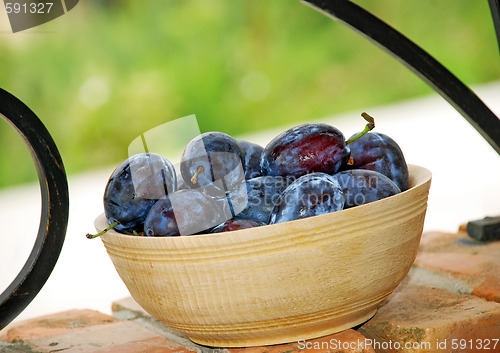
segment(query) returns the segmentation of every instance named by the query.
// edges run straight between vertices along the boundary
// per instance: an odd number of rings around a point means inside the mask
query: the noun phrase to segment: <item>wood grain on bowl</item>
[[[410,188],[406,191],[379,201],[345,210],[291,222],[215,234],[162,238],[130,236],[111,231],[101,237],[114,266],[135,300],[150,314],[174,328],[185,333],[195,342],[211,346],[249,346],[284,343],[323,336],[358,325],[373,316],[377,307],[398,285],[406,275],[415,259],[423,227],[432,173],[422,167],[410,166]],[[106,218],[102,215],[96,219],[96,228],[102,229],[107,226]]]

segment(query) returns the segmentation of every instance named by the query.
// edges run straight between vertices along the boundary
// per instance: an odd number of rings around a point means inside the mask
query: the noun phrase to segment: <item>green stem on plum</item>
[[[141,134],[141,138],[145,153],[149,153],[149,152],[146,142],[144,134]]]
[[[204,173],[205,170],[203,166],[199,166],[196,171],[194,175],[191,179],[191,181],[193,184],[197,184],[198,180],[198,176],[203,173]]]
[[[347,145],[358,139],[370,131],[375,127],[375,123],[374,118],[365,112],[364,111],[361,115],[368,123],[362,132],[346,141],[346,145]]]
[[[119,224],[119,222],[117,221],[113,222],[113,223],[103,230],[96,234],[91,234],[89,233],[85,236],[89,239],[97,238],[98,237],[104,234],[115,227],[115,226]]]

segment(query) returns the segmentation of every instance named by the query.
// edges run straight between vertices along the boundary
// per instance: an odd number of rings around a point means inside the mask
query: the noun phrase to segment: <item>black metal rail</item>
[[[405,36],[375,16],[349,0],[301,0],[324,14],[345,24],[372,41],[401,62],[417,75],[451,104],[488,142],[500,155],[500,120],[481,100],[476,94],[429,54]],[[499,0],[490,0],[490,4],[499,6]],[[500,5],[497,12],[500,16]]]
[[[488,0],[489,2],[491,12],[496,32],[498,44],[500,49],[500,0]]]
[[[17,276],[5,291],[0,294],[0,330],[20,314],[39,292],[53,270],[63,245],[67,226],[69,203],[67,179],[61,158],[54,142],[46,128],[33,112],[19,100],[4,90],[0,89],[0,114],[9,124],[15,128],[24,141],[30,151],[36,167],[40,184],[42,206],[39,230],[32,250],[25,264]],[[16,236],[17,232],[22,232],[22,225],[14,229],[5,229],[3,236]]]

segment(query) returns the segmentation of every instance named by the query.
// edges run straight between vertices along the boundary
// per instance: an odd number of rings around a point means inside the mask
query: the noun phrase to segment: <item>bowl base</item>
[[[312,322],[303,322],[299,323],[291,322],[285,326],[273,326],[270,322],[270,327],[263,329],[250,331],[244,330],[237,332],[226,333],[219,331],[213,334],[206,332],[202,334],[195,334],[187,332],[189,339],[198,344],[211,347],[246,347],[272,345],[296,342],[301,342],[306,343],[305,341],[333,334],[354,327],[367,321],[376,314],[377,308],[372,306],[359,311],[347,313],[346,315],[331,317],[324,317]],[[213,332],[217,330],[215,326]]]

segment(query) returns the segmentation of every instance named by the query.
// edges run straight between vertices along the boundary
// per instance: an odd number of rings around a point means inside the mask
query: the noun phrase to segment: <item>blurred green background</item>
[[[66,15],[34,29],[14,34],[10,33],[7,23],[2,24],[0,36],[0,86],[26,103],[46,125],[57,144],[69,174],[119,163],[127,157],[127,146],[138,135],[170,120],[196,113],[202,131],[216,130],[237,135],[333,115],[433,93],[431,89],[394,59],[348,28],[322,15],[296,0],[185,0],[111,1],[83,1]],[[492,21],[487,1],[427,0],[357,0],[356,2],[391,24],[425,49],[468,85],[500,80],[499,54]],[[0,187],[36,180],[36,173],[27,151],[9,126],[2,122],[0,126]]]

